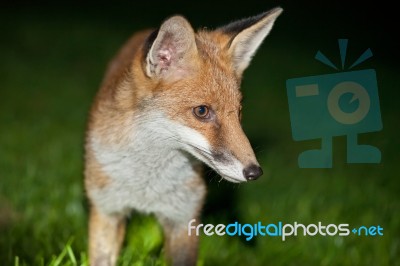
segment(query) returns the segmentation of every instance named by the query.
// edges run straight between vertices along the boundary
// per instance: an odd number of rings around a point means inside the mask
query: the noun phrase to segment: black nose
[[[254,164],[250,165],[243,170],[243,174],[246,179],[250,181],[253,180],[255,180],[263,174],[263,172],[261,168],[257,165]]]

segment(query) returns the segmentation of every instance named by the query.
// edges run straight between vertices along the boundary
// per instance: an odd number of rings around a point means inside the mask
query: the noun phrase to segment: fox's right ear
[[[148,51],[146,57],[146,75],[152,78],[159,78],[171,80],[175,80],[181,78],[190,73],[195,66],[197,51],[194,30],[186,19],[181,16],[174,16],[163,22],[163,23],[156,34],[157,34]]]

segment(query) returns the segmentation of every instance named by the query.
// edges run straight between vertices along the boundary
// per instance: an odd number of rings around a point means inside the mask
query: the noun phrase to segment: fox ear
[[[197,54],[197,49],[195,41],[195,37],[193,29],[187,20],[181,16],[174,16],[164,21],[156,34],[154,41],[150,45],[146,58],[146,74],[150,77],[166,78],[171,79],[178,79],[186,75],[193,68],[194,62],[194,58]]]
[[[243,72],[248,66],[252,58],[256,51],[270,31],[276,19],[284,9],[278,7],[253,17],[233,22],[219,29],[225,34],[232,36],[228,44],[229,53],[232,58],[235,70],[240,77]]]

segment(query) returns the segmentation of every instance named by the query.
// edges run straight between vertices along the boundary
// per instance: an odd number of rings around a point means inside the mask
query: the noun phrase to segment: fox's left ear
[[[218,29],[216,29],[231,37],[227,48],[233,62],[235,70],[238,76],[241,76],[243,72],[248,66],[252,58],[256,51],[270,31],[276,19],[284,9],[278,7],[253,17],[233,22],[225,26]]]

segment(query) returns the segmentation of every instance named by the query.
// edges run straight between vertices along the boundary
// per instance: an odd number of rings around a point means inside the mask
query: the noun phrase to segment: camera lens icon
[[[350,81],[346,81],[338,84],[332,89],[328,96],[327,101],[327,105],[329,113],[336,121],[342,124],[350,125],[355,124],[363,120],[368,113],[370,109],[371,104],[369,95],[366,89],[358,83]],[[346,94],[351,94],[352,96],[351,100],[347,104],[351,105],[356,101],[358,101],[358,106],[355,111],[350,112],[346,112],[341,109],[340,105],[340,101],[341,97]]]

